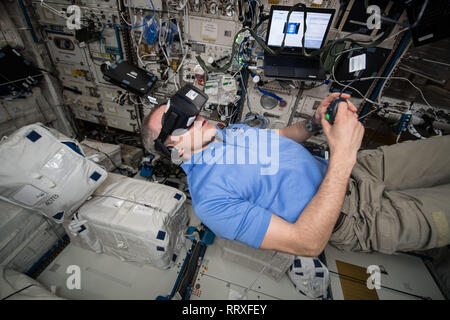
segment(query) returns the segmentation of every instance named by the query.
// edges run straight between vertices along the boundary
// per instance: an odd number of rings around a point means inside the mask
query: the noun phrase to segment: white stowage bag
[[[62,298],[58,297],[49,291],[41,284],[35,280],[17,271],[0,266],[0,300],[61,300]]]
[[[93,192],[107,178],[107,172],[95,163],[85,158],[79,145],[76,141],[66,137],[54,130],[37,123],[21,128],[8,137],[3,137],[0,143],[0,199],[4,200],[41,213],[52,218],[58,223],[62,223],[65,216],[70,216]]]
[[[72,243],[99,253],[106,253],[117,257],[122,260],[149,264],[162,269],[166,269],[172,266],[184,244],[185,239],[184,235],[189,221],[185,204],[186,197],[184,193],[172,187],[136,179],[110,174],[102,186],[96,190],[91,199],[84,203],[73,216],[70,222],[66,221],[64,225]]]
[[[321,298],[325,300],[328,296],[328,289],[330,282],[329,275],[329,271],[325,265],[317,258],[296,256],[292,265],[287,273],[295,288],[299,293],[315,299]]]

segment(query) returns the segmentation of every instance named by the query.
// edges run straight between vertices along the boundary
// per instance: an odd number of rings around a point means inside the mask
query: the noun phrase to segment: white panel
[[[236,32],[240,29],[238,24],[233,21],[222,20],[211,18],[197,17],[189,16],[189,26],[190,40],[198,42],[209,43],[221,45],[226,46],[231,46]]]
[[[124,0],[125,7],[126,6],[130,6],[128,7],[136,8],[151,9],[153,8],[151,4],[150,0]],[[155,10],[160,11],[163,9],[161,0],[152,0]]]
[[[127,105],[123,105],[123,106],[119,104],[114,102],[102,101],[102,106],[104,114],[131,120],[131,116],[132,117],[136,120],[136,115],[134,106]]]
[[[70,243],[64,250],[46,269],[38,278],[40,282],[49,287],[53,285],[57,286],[56,293],[60,296],[71,299],[81,300],[90,299],[147,299],[154,300],[159,295],[166,296],[170,293],[177,278],[180,267],[179,265],[168,270],[161,270],[149,265],[143,265],[141,266],[120,260],[115,257],[107,255],[100,255],[88,250],[83,249]],[[69,265],[78,265],[82,271],[80,290],[69,290],[66,285],[67,276],[66,271]]]
[[[47,40],[46,40],[49,50],[54,62],[57,63],[61,62],[67,64],[83,66],[87,66],[87,62],[84,54],[81,49],[78,45],[76,40],[74,36],[69,34],[61,34],[47,31]]]
[[[247,88],[250,104],[250,109],[246,98],[244,103],[245,103],[242,115],[242,120],[244,119],[247,113],[251,112],[263,116],[269,120],[268,128],[275,129],[279,129],[288,125],[291,114],[295,103],[298,90],[291,89],[293,90],[280,89],[280,88],[275,81],[272,85],[265,86],[263,89],[273,93],[283,99],[286,103],[286,107],[281,107],[279,103],[272,109],[264,109],[261,104],[261,99],[263,94],[259,92],[254,84],[250,80]]]
[[[336,260],[352,264],[366,268],[371,265],[381,266],[388,274],[381,274],[381,285],[388,288],[377,289],[378,299],[385,300],[418,300],[418,298],[397,291],[386,289],[390,288],[419,296],[428,297],[434,300],[443,300],[444,298],[437,285],[420,257],[415,257],[404,254],[392,255],[387,255],[375,252],[371,253],[341,252],[332,246],[328,245],[325,250],[326,263],[330,271],[337,272]],[[333,298],[337,300],[343,300],[342,288],[340,283],[339,276],[330,272],[330,279]]]
[[[83,83],[87,85],[87,82],[93,81],[94,79],[90,69],[89,69],[87,65],[79,66],[81,65],[73,65],[62,63],[57,63],[56,67],[59,73],[59,77],[63,82],[67,81],[70,82],[70,81]]]
[[[107,125],[111,127],[121,129],[127,131],[134,132],[138,129],[137,122],[136,120],[132,120],[116,116],[113,116],[105,113],[104,116],[107,122]]]
[[[66,25],[66,20],[64,17],[60,16],[47,8],[40,5],[41,1],[37,1],[32,3],[35,8],[35,12],[37,13],[39,22],[42,24],[54,24],[64,26]],[[48,5],[57,11],[61,12],[65,9],[70,5],[69,3],[63,4],[63,0],[59,3],[55,3],[55,1],[51,2],[49,1],[45,1]]]
[[[80,0],[80,5],[85,6],[97,7],[102,8],[116,8],[116,1],[114,0]]]
[[[81,108],[74,107],[73,109],[75,114],[75,117],[78,119],[91,122],[94,123],[100,123],[99,118],[89,113]]]
[[[98,91],[101,99],[105,102],[113,102],[113,100],[119,96],[119,91],[123,92],[123,89],[119,87],[113,86],[108,86],[102,85],[98,87]]]

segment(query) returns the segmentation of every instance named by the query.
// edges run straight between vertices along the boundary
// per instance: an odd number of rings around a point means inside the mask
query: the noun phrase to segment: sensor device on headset
[[[207,101],[208,100],[208,96],[192,85],[185,85],[172,96],[167,103],[165,111],[162,118],[162,128],[158,138],[154,141],[156,150],[161,152],[170,158],[172,147],[165,146],[164,143],[168,136],[172,134],[175,130],[179,129],[183,132],[187,131],[193,124],[196,118]]]

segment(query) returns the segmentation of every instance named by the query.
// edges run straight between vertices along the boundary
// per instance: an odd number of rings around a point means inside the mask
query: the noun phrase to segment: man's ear
[[[179,150],[175,147],[172,147],[171,150],[171,160],[174,164],[179,165],[183,162],[182,153],[183,155],[183,150]]]
[[[175,147],[180,143],[183,141],[183,137],[180,135],[169,135],[166,140],[165,143],[166,146],[171,147]]]

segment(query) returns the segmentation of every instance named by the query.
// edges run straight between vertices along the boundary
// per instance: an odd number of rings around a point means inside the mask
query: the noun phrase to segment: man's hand
[[[288,138],[298,143],[302,143],[311,137],[313,133],[309,132],[306,127],[306,121],[300,121],[284,128],[279,130],[278,133],[283,136]],[[333,93],[322,101],[316,112],[314,116],[314,121],[316,125],[321,126],[321,120],[324,116],[327,108],[333,100],[339,97],[340,93]],[[357,108],[348,100],[346,105],[347,108],[354,116],[356,119],[358,117],[357,113]],[[347,94],[342,94],[341,97],[345,99],[348,99],[351,97]]]
[[[358,116],[354,110],[354,106],[350,103],[341,102],[338,106],[338,109],[333,126],[325,119],[325,113],[322,114],[321,123],[330,148],[330,161],[334,160],[345,165],[345,168],[351,170],[356,162],[356,156],[361,144],[364,133],[364,127],[358,119]],[[326,99],[329,100],[330,97]]]
[[[340,93],[329,96],[324,100],[318,110],[321,117],[321,123],[331,151],[328,169],[319,189],[315,195],[301,213],[295,223],[288,222],[273,214],[267,231],[260,248],[280,251],[295,255],[306,256],[317,256],[324,250],[340,213],[346,192],[351,171],[356,161],[356,155],[362,141],[364,130],[363,126],[358,120],[356,109],[351,102],[340,102],[333,126],[325,118],[326,108]],[[343,99],[349,99],[348,95],[342,94]]]
[[[340,92],[337,92],[332,94],[322,101],[318,108],[317,108],[316,112],[314,116],[314,121],[317,125],[321,125],[321,120],[324,115],[325,115],[327,108],[331,103],[332,101],[340,96]],[[348,105],[348,109],[356,115],[357,109],[349,100],[351,96],[343,93],[341,96],[342,98],[347,99]]]

